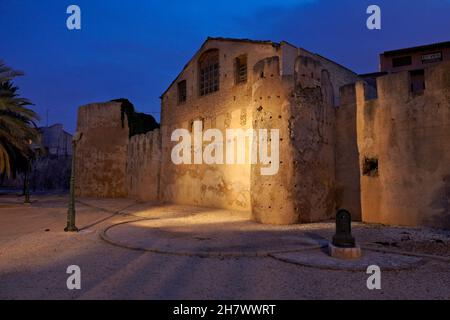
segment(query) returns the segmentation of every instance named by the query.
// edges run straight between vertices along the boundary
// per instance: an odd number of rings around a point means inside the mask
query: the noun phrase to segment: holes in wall
[[[363,174],[364,176],[377,177],[378,175],[378,158],[371,158],[365,157],[363,165]]]

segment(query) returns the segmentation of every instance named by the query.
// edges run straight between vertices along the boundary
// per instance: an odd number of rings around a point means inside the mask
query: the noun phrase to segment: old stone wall
[[[90,197],[127,197],[126,173],[128,141],[129,139],[129,132],[126,114],[121,113],[121,103],[117,102],[91,104],[80,107],[78,113],[78,122],[77,131],[82,133],[82,139],[79,141],[76,153],[76,194],[79,196]]]
[[[97,104],[81,107],[79,115],[79,129],[84,135],[80,145],[77,176],[81,182],[77,194],[88,196],[128,196],[136,199],[223,208],[252,212],[254,219],[263,223],[284,224],[319,221],[332,218],[338,204],[356,204],[353,193],[343,193],[339,196],[336,176],[349,169],[336,170],[336,106],[339,86],[356,80],[354,73],[321,57],[285,43],[207,40],[162,97],[161,130],[130,137],[125,114],[121,110],[121,103]],[[175,164],[172,160],[172,150],[180,141],[172,141],[171,136],[176,129],[185,129],[192,143],[194,143],[194,121],[200,121],[202,133],[209,129],[216,129],[223,134],[224,140],[218,143],[225,155],[230,143],[235,143],[233,164],[206,164],[204,157],[200,163],[194,163],[195,154],[204,151],[211,141],[201,142],[198,148],[193,144],[188,151],[192,164]],[[272,163],[261,163],[260,154],[256,164],[250,161],[250,140],[245,138],[245,151],[237,150],[238,137],[226,137],[227,129],[254,130],[259,138],[259,129],[279,131],[279,137],[269,136],[269,145],[273,139],[279,140],[279,169],[274,175],[263,175],[263,168],[272,167]],[[209,50],[218,50],[220,89],[212,93],[202,96],[199,91],[199,62]],[[241,83],[236,82],[236,58],[244,56],[247,63],[247,80]],[[179,83],[186,84],[185,99],[180,99]],[[355,106],[349,113],[349,120],[356,121]],[[245,153],[245,163],[238,163],[238,155]],[[341,134],[345,139],[354,126]],[[259,140],[252,143],[261,149]],[[273,155],[270,145],[268,155]]]
[[[341,87],[340,92],[340,105],[336,108],[335,139],[336,143],[335,154],[336,196],[336,207],[348,209],[352,216],[352,220],[361,221],[360,182],[360,175],[359,156],[357,142],[356,113],[356,97],[355,84],[352,84]]]
[[[157,201],[158,199],[161,161],[161,138],[159,129],[156,129],[145,134],[132,136],[128,144],[126,177],[127,181],[127,188],[128,196],[142,201]]]
[[[333,97],[334,105],[337,106],[340,104],[340,88],[348,84],[354,83],[358,80],[358,76],[352,71],[320,55],[313,53],[302,48],[298,48],[286,42],[281,42],[281,60],[282,70],[281,74],[284,76],[296,75],[299,79],[300,77],[307,81],[307,79],[318,79],[322,78],[320,73],[322,69],[327,69],[333,90]],[[300,62],[305,61],[305,59],[301,60],[298,59],[299,55],[305,58],[309,58],[320,64],[321,68],[316,70],[314,68],[309,70],[301,67]]]
[[[253,74],[249,71],[247,82],[240,84],[235,84],[235,61],[236,57],[246,54],[249,68],[267,56],[277,56],[279,48],[269,43],[256,44],[211,40],[206,43],[179,76],[176,82],[187,80],[187,102],[179,104],[177,100],[177,87],[176,83],[162,96],[161,132],[162,136],[162,158],[160,198],[164,201],[186,204],[225,208],[247,211],[251,211],[250,194],[250,185],[251,167],[249,163],[224,165],[219,164],[205,165],[174,165],[171,160],[171,150],[176,143],[169,140],[174,129],[183,128],[192,131],[192,123],[196,120],[203,120],[203,129],[216,128],[225,133],[225,129],[247,129],[252,128],[252,111],[251,107]],[[197,63],[199,56],[210,49],[218,49],[220,66],[220,90],[208,95],[200,96],[198,89],[198,72]]]
[[[333,216],[335,205],[334,140],[334,112],[333,89],[329,75],[318,60],[307,56],[298,56],[295,62],[295,74],[282,76],[276,71],[280,68],[277,59],[265,59],[263,64],[254,67],[254,78],[264,67],[264,73],[274,73],[275,77],[257,79],[254,83],[253,98],[254,128],[272,128],[280,130],[280,169],[276,176],[264,176],[260,174],[261,164],[254,165],[252,172],[252,211],[256,220],[264,223],[287,224],[325,220]]]
[[[255,219],[262,222],[283,224],[322,220],[332,217],[335,206],[334,107],[339,86],[356,80],[356,75],[350,71],[321,57],[287,44],[253,43],[211,40],[206,43],[162,97],[162,156],[160,190],[160,199],[164,201],[252,211]],[[191,130],[193,120],[203,120],[204,129],[217,128],[223,132],[227,129],[280,129],[280,170],[275,176],[261,176],[261,165],[242,164],[238,165],[174,165],[170,158],[172,148],[177,142],[170,141],[171,132],[178,128]],[[209,49],[218,49],[220,60],[220,90],[210,95],[198,96],[198,86],[197,59]],[[237,85],[234,76],[234,58],[247,54],[248,78],[246,83]],[[177,101],[177,82],[187,80],[187,101],[182,104]],[[326,71],[324,64],[333,70],[333,75]]]
[[[360,167],[362,172],[361,181],[361,200],[363,221],[377,223],[416,226],[423,225],[444,228],[450,227],[450,68],[450,62],[444,62],[437,66],[425,69],[425,89],[423,93],[411,93],[410,74],[406,72],[387,75],[377,79],[378,99],[368,99],[368,87],[360,81],[356,87],[357,115],[357,131]]]

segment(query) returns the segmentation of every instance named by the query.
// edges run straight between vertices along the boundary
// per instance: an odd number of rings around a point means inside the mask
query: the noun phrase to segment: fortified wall
[[[450,228],[450,73],[450,62],[444,62],[436,66],[425,69],[425,89],[421,92],[412,92],[410,73],[406,72],[391,74],[377,78],[377,98],[373,98],[368,85],[363,82],[356,83],[357,135],[361,173],[361,202],[364,222],[414,226],[422,225],[443,228]]]
[[[128,196],[135,199],[143,201],[157,201],[158,199],[160,185],[161,153],[161,136],[158,128],[145,134],[136,135],[130,138],[128,145],[126,169],[126,176]]]
[[[339,86],[354,82],[358,79],[354,73],[324,58],[286,43],[282,44],[227,41],[211,39],[205,43],[162,97],[162,154],[160,190],[160,199],[167,202],[234,209],[252,212],[254,219],[263,223],[286,224],[317,221],[332,218],[336,207],[335,152],[335,104],[339,102]],[[202,120],[203,129],[216,128],[223,132],[227,129],[279,129],[280,162],[278,174],[262,176],[261,169],[269,164],[250,164],[248,150],[245,151],[246,164],[230,164],[226,165],[208,164],[174,165],[171,160],[171,150],[178,143],[170,141],[173,130],[183,128],[192,132],[192,123],[196,120]],[[220,89],[212,94],[198,96],[198,64],[212,49],[217,51],[220,68]],[[248,69],[248,79],[242,84],[235,84],[235,58],[246,54]],[[188,83],[186,101],[179,102],[177,83]],[[355,219],[360,218],[360,209],[355,209]]]
[[[356,96],[355,83],[340,87],[340,104],[335,110],[335,178],[336,182],[335,197],[336,207],[341,208],[345,208],[351,212],[353,220],[361,220],[360,179],[359,152],[357,142],[356,109]]]
[[[357,157],[346,159],[354,162],[342,167],[336,167],[336,106],[339,101],[339,87],[356,81],[357,77],[353,72],[322,57],[283,42],[279,44],[265,41],[233,41],[220,39],[208,39],[161,98],[161,130],[137,130],[132,124],[138,122],[127,101],[121,100],[103,104],[94,104],[80,107],[78,129],[84,133],[77,149],[77,195],[99,197],[130,197],[147,201],[158,201],[239,210],[251,212],[256,221],[274,224],[287,224],[320,221],[332,218],[337,207],[354,204],[353,218],[360,219],[359,196],[347,191],[347,187],[357,185],[359,176],[350,171],[359,166]],[[217,142],[222,149],[231,142],[234,155],[233,163],[225,164],[195,162],[195,154],[199,152],[194,145],[194,121],[200,121],[202,132],[213,127],[223,133],[224,141]],[[270,163],[251,162],[250,157],[253,150],[249,135],[244,140],[244,150],[238,144],[238,136],[226,137],[226,129],[255,130],[259,135],[259,129],[269,130],[268,154],[273,155],[270,145],[273,139],[279,139],[279,168],[275,175],[263,175],[262,170],[274,164]],[[172,141],[171,136],[175,129],[185,129],[189,134],[192,144],[189,155],[193,163],[177,165],[171,160],[173,148],[180,141]],[[208,85],[217,86],[211,94],[201,94],[199,64],[208,59],[216,59],[219,81]],[[245,81],[236,81],[236,64],[241,58],[245,63]],[[279,137],[270,136],[270,129],[279,129]],[[200,141],[201,151],[212,141]],[[342,134],[342,139],[357,139],[352,135]],[[180,96],[180,83],[185,88]],[[346,183],[337,183],[337,176]],[[244,154],[244,162],[237,161]],[[257,139],[252,142],[260,147]],[[344,141],[341,148],[346,148]]]
[[[107,198],[124,197],[128,196],[126,181],[127,150],[129,138],[129,132],[127,116],[121,112],[122,104],[119,102],[110,102],[108,103],[99,103],[86,105],[79,108],[77,131],[83,134],[81,139],[78,143],[76,153],[76,195],[84,197],[94,197]]]
[[[300,55],[292,62],[295,67],[294,75],[280,76],[278,59],[266,59],[255,65],[253,72],[256,79],[253,85],[253,108],[254,128],[279,129],[280,161],[278,173],[273,176],[261,175],[261,169],[264,165],[259,163],[253,166],[252,175],[252,213],[256,220],[264,223],[283,224],[318,221],[331,218],[335,208],[334,124],[334,114],[333,89],[328,73],[318,60]],[[269,77],[256,77],[261,73],[273,75]]]
[[[133,106],[125,98],[120,100],[103,103],[90,104],[79,108],[77,131],[82,133],[82,137],[77,146],[76,165],[76,192],[77,196],[105,198],[132,197],[142,200],[157,200],[160,162],[160,135],[156,123],[152,117],[134,112]],[[142,125],[143,120],[146,124]]]
[[[288,224],[321,221],[333,218],[336,208],[350,209],[353,220],[394,225],[427,226],[450,228],[450,88],[450,63],[446,62],[424,69],[425,89],[414,85],[413,74],[408,71],[380,76],[367,82],[360,80],[354,73],[331,61],[284,42],[237,40],[215,38],[207,40],[161,97],[161,130],[151,116],[136,113],[130,103],[124,99],[81,107],[78,116],[78,130],[84,134],[78,146],[76,167],[77,195],[91,197],[130,197],[145,201],[158,201],[246,211],[251,213],[256,221],[273,224]],[[269,136],[268,155],[273,154],[270,145],[273,139],[279,139],[279,167],[276,175],[263,175],[261,170],[273,164],[248,161],[254,150],[248,147],[251,137],[245,137],[244,149],[237,145],[238,136],[226,137],[226,129],[240,129],[247,135],[248,130],[259,133],[259,129],[279,129],[279,136]],[[200,130],[216,129],[224,135],[224,141],[214,141],[221,151],[229,144],[233,146],[234,159],[231,164],[207,163],[203,157],[195,157],[213,142],[212,137],[195,142],[195,123],[200,123]],[[184,129],[192,144],[185,155],[191,160],[191,164],[175,164],[172,160],[173,147],[181,141],[171,141],[174,129]],[[200,73],[199,67],[205,60],[209,63]],[[244,155],[244,162],[238,162],[239,155]]]

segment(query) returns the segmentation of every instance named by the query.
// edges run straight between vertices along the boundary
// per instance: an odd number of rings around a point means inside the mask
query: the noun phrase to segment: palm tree
[[[32,143],[37,142],[38,132],[35,123],[39,116],[32,110],[27,107],[32,104],[29,100],[19,97],[18,90],[11,81],[16,77],[23,74],[13,70],[0,61],[0,175],[14,176],[19,172],[25,172],[29,169],[29,164],[34,155],[32,148]]]

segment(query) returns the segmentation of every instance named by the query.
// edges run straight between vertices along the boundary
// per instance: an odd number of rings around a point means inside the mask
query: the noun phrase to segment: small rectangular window
[[[247,55],[240,55],[242,56],[237,57],[235,63],[236,84],[246,83],[247,81]]]
[[[187,85],[186,80],[185,80],[178,82],[178,103],[182,103],[186,102],[187,96]]]
[[[392,63],[393,67],[398,67],[407,66],[412,64],[412,57],[410,56],[402,56],[404,57],[400,57],[394,58],[392,59]]]

